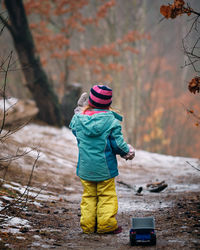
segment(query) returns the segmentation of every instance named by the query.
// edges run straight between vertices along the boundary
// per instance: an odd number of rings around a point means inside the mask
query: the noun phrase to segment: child
[[[76,112],[71,121],[70,126],[75,136],[76,136],[79,150],[79,156],[77,168],[77,175],[79,176],[83,186],[83,192],[81,204],[81,218],[80,223],[84,233],[92,233],[96,231],[99,233],[120,233],[122,229],[117,223],[115,216],[117,214],[118,206],[117,195],[116,195],[114,178],[118,175],[117,161],[116,156],[118,154],[127,160],[132,160],[135,155],[133,148],[124,141],[121,131],[121,126],[119,121],[122,121],[122,117],[118,114],[110,110],[110,106],[112,102],[112,89],[103,85],[94,85],[91,89],[87,106],[82,110],[78,109],[79,112]]]

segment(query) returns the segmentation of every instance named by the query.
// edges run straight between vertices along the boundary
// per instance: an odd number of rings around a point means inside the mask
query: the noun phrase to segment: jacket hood
[[[103,113],[98,113],[91,116],[87,115],[79,114],[77,116],[77,127],[78,131],[80,129],[86,135],[91,137],[100,136],[106,130],[109,128],[115,118],[112,112],[101,112]]]

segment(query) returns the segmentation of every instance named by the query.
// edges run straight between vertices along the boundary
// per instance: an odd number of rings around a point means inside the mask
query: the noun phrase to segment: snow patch
[[[16,236],[17,239],[21,240],[25,240],[25,237],[20,236]]]
[[[170,202],[163,202],[161,203],[157,200],[156,200],[153,202],[149,203],[141,200],[141,201],[134,201],[126,199],[120,198],[119,201],[119,210],[118,208],[119,213],[126,212],[133,212],[133,215],[136,210],[142,211],[154,211],[158,209],[166,208],[167,207],[171,207],[172,203]]]
[[[17,99],[13,97],[11,98],[5,99],[5,111],[12,107],[13,106],[18,102],[18,99]],[[0,101],[0,110],[2,110],[3,112],[4,108],[4,101],[2,98]]]
[[[38,240],[42,238],[38,235],[34,235],[33,238]]]
[[[18,227],[16,226],[23,226],[30,227],[29,222],[28,220],[17,217],[12,217],[14,218],[9,219],[6,225],[14,226]]]
[[[31,228],[31,227],[28,220],[17,217],[12,217],[8,216],[5,218],[5,222],[7,223],[4,223],[1,225],[3,229],[0,231],[9,233],[13,234],[17,234],[21,233],[20,230],[22,227]]]
[[[13,201],[13,198],[6,196],[1,196],[2,199],[8,201]]]
[[[42,244],[38,242],[35,242],[31,244],[33,245],[31,246],[35,247],[44,248],[48,249],[52,247],[51,246],[46,244]]]
[[[4,209],[3,203],[4,202],[0,201],[0,211]]]

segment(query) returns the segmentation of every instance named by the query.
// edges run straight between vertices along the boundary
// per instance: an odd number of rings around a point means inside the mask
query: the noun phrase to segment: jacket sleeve
[[[120,156],[124,156],[129,152],[129,148],[127,144],[124,140],[121,130],[121,126],[119,122],[117,121],[115,121],[115,126],[114,126],[110,135],[110,141],[112,149],[115,154],[119,154]]]
[[[72,131],[72,132],[76,137],[76,128],[75,124],[76,116],[75,114],[72,118],[71,122],[70,123],[69,127]]]

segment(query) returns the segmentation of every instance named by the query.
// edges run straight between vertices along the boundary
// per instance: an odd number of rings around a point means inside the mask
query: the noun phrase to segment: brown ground
[[[60,130],[52,127],[38,126],[31,124],[17,133],[4,144],[0,145],[0,155],[14,155],[17,148],[24,148],[31,143],[39,147],[41,155],[30,186],[41,187],[44,183],[49,183],[45,191],[51,193],[58,199],[47,198],[37,201],[43,206],[34,205],[28,202],[26,207],[22,210],[22,205],[12,206],[4,214],[14,217],[20,217],[29,221],[31,228],[21,227],[19,234],[6,232],[2,215],[0,218],[1,222],[0,241],[0,249],[107,249],[167,249],[171,250],[176,249],[200,249],[200,204],[199,181],[199,172],[188,166],[185,158],[162,156],[141,151],[136,151],[136,157],[133,161],[128,163],[123,160],[120,163],[120,175],[117,179],[117,190],[119,202],[119,211],[117,217],[119,223],[123,228],[123,233],[116,235],[83,234],[79,225],[80,215],[79,203],[80,204],[82,188],[78,179],[75,175],[75,169],[77,158],[77,149],[75,140],[68,130]],[[143,246],[131,247],[129,243],[129,231],[131,227],[131,217],[154,216],[156,224],[157,245],[152,247],[148,246]],[[18,161],[13,161],[6,175],[7,184],[12,181],[25,185],[30,175],[32,165],[38,152],[33,151],[25,157],[19,158]],[[169,186],[160,193],[151,193],[146,190],[146,184],[157,179],[160,181],[165,180]],[[10,203],[2,198],[3,196],[16,197],[17,193],[11,190],[0,188],[0,195],[1,207]],[[135,190],[142,185],[143,189],[142,196],[135,195]],[[133,188],[119,183],[119,181],[126,183]],[[191,164],[195,164],[194,160],[190,159]]]
[[[21,211],[19,216],[30,221],[32,225],[31,229],[25,227],[20,229],[21,235],[26,239],[17,239],[18,235],[7,233],[0,233],[1,243],[1,249],[49,249],[53,248],[58,249],[133,249],[140,249],[144,248],[149,249],[200,249],[200,195],[193,192],[187,192],[189,193],[172,194],[164,196],[158,193],[160,202],[172,202],[172,207],[162,208],[152,211],[140,211],[122,212],[117,216],[119,224],[123,226],[123,233],[116,235],[83,234],[79,226],[80,215],[79,202],[67,202],[62,200],[55,202],[42,202],[42,207],[37,207],[33,205],[29,205],[27,211]],[[154,216],[156,221],[157,245],[152,247],[148,246],[143,246],[131,247],[129,244],[129,231],[131,227],[130,219],[134,216]],[[153,199],[157,199],[155,195],[150,195],[138,196],[135,195],[131,198],[137,202],[141,201],[147,204],[154,202]],[[18,213],[19,209],[15,209],[11,207],[8,212],[9,215],[14,216]],[[63,192],[63,190],[53,190],[57,192]],[[8,248],[4,247],[8,244]]]

